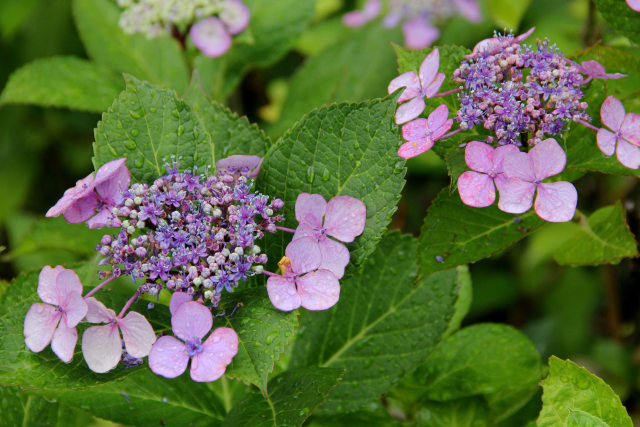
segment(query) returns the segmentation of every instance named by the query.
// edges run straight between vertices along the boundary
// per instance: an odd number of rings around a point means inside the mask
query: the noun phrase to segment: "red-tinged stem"
[[[461,88],[457,88],[446,92],[440,93],[438,93],[432,96],[432,98],[441,97],[449,95],[461,91]]]
[[[580,119],[576,119],[578,120],[573,120],[577,123],[581,124],[586,127],[597,132],[600,129],[596,127],[587,122]]]
[[[294,233],[297,231],[294,229],[278,226],[276,226],[276,229],[279,230],[287,232]]]
[[[274,273],[264,270],[263,269],[262,273],[271,277],[282,277],[278,274]]]
[[[139,289],[126,303],[117,317],[120,320],[126,311],[133,303],[139,296],[140,292],[139,291]]]
[[[440,139],[444,139],[452,136],[462,131],[462,130],[463,129],[459,128],[446,134],[441,137]]]
[[[87,293],[84,297],[84,299],[85,299],[93,295],[94,294],[104,286],[116,278],[116,276],[111,276],[111,277],[107,279],[103,282]]]

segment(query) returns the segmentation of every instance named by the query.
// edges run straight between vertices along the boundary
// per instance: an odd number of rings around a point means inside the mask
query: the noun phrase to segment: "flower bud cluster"
[[[119,225],[120,230],[116,235],[104,235],[97,250],[106,257],[101,263],[111,265],[114,276],[129,275],[135,282],[144,281],[139,291],[155,296],[162,288],[185,292],[195,297],[201,297],[217,306],[223,290],[231,292],[239,281],[262,271],[262,264],[267,263],[267,257],[255,243],[267,232],[276,232],[275,224],[284,218],[277,212],[284,206],[280,199],[270,199],[266,196],[252,191],[253,180],[242,174],[223,170],[212,176],[207,177],[188,172],[178,172],[175,163],[167,174],[155,180],[152,185],[134,184],[124,193],[121,202],[114,207],[112,225]]]
[[[582,101],[583,93],[580,88],[584,80],[579,66],[565,58],[561,52],[547,41],[538,42],[536,48],[520,45],[520,37],[510,35],[495,35],[476,48],[453,74],[453,80],[463,85],[459,97],[461,105],[456,118],[462,129],[469,129],[478,124],[483,124],[484,128],[496,134],[489,139],[500,145],[515,144],[519,146],[524,142],[534,146],[550,135],[560,134],[570,121],[591,120],[586,113],[587,103]]]

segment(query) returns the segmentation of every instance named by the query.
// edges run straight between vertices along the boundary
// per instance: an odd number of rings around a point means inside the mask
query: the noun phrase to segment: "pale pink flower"
[[[509,153],[518,153],[519,149],[515,145],[511,144],[500,146],[497,149],[485,143],[477,141],[470,141],[465,148],[465,158],[466,164],[473,170],[464,172],[458,179],[457,184],[458,189],[461,199],[466,205],[476,207],[487,207],[494,203],[496,196],[496,186],[500,192],[502,185],[507,179],[503,173],[502,163],[505,155]]]
[[[243,174],[251,178],[255,178],[259,173],[263,158],[253,155],[233,155],[219,160],[215,163],[217,170],[225,170],[232,174],[237,173]]]
[[[637,12],[640,12],[640,0],[626,0],[628,6],[633,10]]]
[[[435,109],[429,116],[428,119],[420,118],[412,121],[403,126],[402,130],[403,138],[408,141],[401,146],[398,151],[398,156],[408,159],[421,154],[432,148],[434,142],[442,138],[453,125],[453,120],[448,118],[448,109],[446,105],[442,104]]]
[[[191,39],[196,47],[205,55],[209,57],[218,57],[227,52],[231,45],[232,41],[231,36],[223,23],[220,19],[213,17],[209,17],[200,21],[191,27],[190,32]]]
[[[72,359],[77,340],[77,333],[76,326],[87,313],[87,305],[82,296],[82,285],[76,273],[61,266],[52,267],[46,266],[40,271],[37,292],[43,303],[36,303],[31,306],[25,318],[23,334],[24,333],[26,346],[33,352],[40,352],[51,343],[52,350],[64,363],[69,363]]]
[[[355,10],[347,13],[343,15],[342,20],[343,24],[349,27],[358,27],[364,25],[377,17],[381,10],[382,4],[380,0],[368,0],[365,4],[362,10]]]
[[[406,46],[410,49],[417,50],[423,49],[429,47],[434,41],[438,39],[440,32],[437,28],[432,25],[426,17],[418,16],[404,22],[402,26],[402,29]]]
[[[460,14],[468,20],[472,22],[479,22],[482,20],[482,16],[479,5],[477,0],[453,0],[454,5],[456,6]]]
[[[223,22],[228,32],[232,35],[240,34],[248,25],[250,18],[250,12],[247,6],[240,0],[227,0],[222,4],[223,8],[219,15],[220,20]]]
[[[208,308],[195,301],[189,301],[181,304],[171,319],[173,333],[181,340],[171,336],[161,336],[153,345],[149,354],[149,366],[154,373],[169,378],[175,378],[184,372],[190,359],[191,363],[190,375],[193,380],[199,382],[209,382],[217,380],[225,373],[227,365],[231,363],[238,350],[238,336],[234,330],[226,327],[221,327],[214,330],[203,343],[202,339],[211,330],[213,323],[213,317]]]
[[[318,243],[312,237],[302,237],[292,241],[285,250],[286,270],[282,276],[270,276],[267,281],[267,289],[270,300],[275,307],[284,311],[293,311],[301,306],[309,310],[324,310],[333,306],[339,300],[340,287],[338,279],[329,269],[319,269],[322,259]]]
[[[605,155],[610,156],[615,152],[618,159],[623,166],[633,169],[637,169],[640,165],[640,115],[633,113],[625,114],[625,110],[623,105],[620,100],[612,96],[610,96],[605,99],[600,112],[602,123],[612,131],[602,128],[597,131],[597,143],[599,148]]]
[[[583,62],[580,66],[580,71],[588,76],[583,83],[586,83],[593,79],[617,79],[628,76],[626,74],[618,73],[605,73],[605,67],[598,62],[594,60],[588,60]]]
[[[330,236],[347,243],[351,242],[363,232],[366,222],[366,207],[362,201],[350,196],[336,196],[327,203],[320,194],[301,193],[296,200],[295,213],[299,224],[294,235],[293,240],[305,237],[313,237],[318,243],[321,255],[321,265],[317,268],[330,270],[339,280],[344,274],[344,270],[349,261],[349,252],[345,245],[328,237]]]
[[[551,137],[538,143],[528,152],[509,153],[504,156],[502,164],[504,174],[507,179],[501,184],[500,193],[499,208],[506,212],[518,214],[529,210],[533,203],[534,193],[538,192],[535,202],[535,211],[540,218],[550,222],[565,222],[571,220],[575,213],[577,202],[577,191],[571,182],[562,181],[549,183],[542,183],[543,179],[559,174],[564,169],[566,162],[566,155],[558,143]]]
[[[150,324],[144,316],[136,312],[130,312],[123,318],[116,317],[115,312],[93,297],[88,297],[86,301],[88,306],[86,317],[89,323],[106,323],[100,326],[92,326],[86,329],[82,337],[82,350],[85,361],[91,370],[98,373],[104,373],[116,367],[122,356],[122,343],[123,339],[127,353],[132,357],[141,358],[148,355],[152,345],[156,340],[156,336]]]
[[[388,87],[388,93],[392,93],[400,88],[405,87],[405,89],[398,100],[401,104],[396,111],[395,120],[398,125],[409,121],[419,116],[424,110],[426,106],[424,97],[429,98],[433,97],[439,90],[443,82],[445,77],[444,73],[438,73],[439,63],[439,52],[436,47],[423,61],[418,72],[410,71],[402,74],[391,81]]]

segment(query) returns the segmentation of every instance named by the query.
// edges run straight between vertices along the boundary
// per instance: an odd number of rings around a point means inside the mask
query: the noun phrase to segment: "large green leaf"
[[[149,182],[166,173],[164,164],[171,161],[172,156],[180,160],[180,168],[184,170],[197,166],[203,169],[212,163],[212,141],[198,118],[184,101],[178,99],[173,91],[159,88],[130,76],[126,76],[127,89],[123,91],[98,124],[95,132],[94,155],[94,164],[96,168],[109,161],[125,157],[134,182]]]
[[[605,382],[585,369],[568,360],[562,360],[552,356],[549,360],[550,372],[548,377],[542,381],[543,391],[543,406],[537,421],[538,427],[564,425],[571,420],[571,424],[565,425],[580,425],[577,421],[595,418],[601,423],[597,424],[590,423],[585,425],[604,425],[620,427],[631,427],[633,424],[619,398]],[[576,410],[589,415],[572,415]]]
[[[202,83],[206,93],[211,95],[214,99],[223,101],[236,88],[247,71],[253,67],[266,67],[281,58],[295,44],[296,40],[309,24],[313,16],[314,10],[314,0],[301,1],[297,0],[246,0],[245,3],[251,11],[251,18],[246,32],[251,35],[251,39],[243,43],[236,40],[227,54],[219,58],[208,58],[201,55],[197,56],[194,62],[202,77]]]
[[[307,61],[291,79],[287,98],[283,107],[281,118],[270,132],[274,134],[281,134],[305,114],[321,105],[343,101],[358,101],[386,95],[388,82],[395,77],[395,56],[393,51],[387,44],[388,40],[397,38],[396,31],[382,29],[378,26],[371,25],[355,31],[350,32]]]
[[[123,86],[121,79],[109,73],[93,63],[85,60],[72,57],[52,57],[31,62],[14,72],[10,77],[0,97],[0,104],[13,103],[33,104],[43,106],[63,107],[94,112],[101,112],[107,109],[118,95]]]
[[[531,0],[520,0],[515,2],[508,0],[487,0],[488,11],[497,27],[509,30],[517,30],[521,21],[531,2]]]
[[[625,213],[621,204],[616,204],[598,209],[588,219],[582,216],[574,234],[555,251],[553,257],[558,263],[568,265],[593,265],[613,263],[623,258],[638,256],[637,243],[626,222]]]
[[[240,426],[250,426],[254,427],[267,426],[279,427],[298,426],[302,425],[309,416],[325,399],[330,392],[340,381],[344,372],[340,369],[322,368],[313,367],[288,370],[268,382],[268,394],[265,396],[255,391],[249,394],[242,400],[236,404],[225,419],[223,425],[231,427]]]
[[[605,19],[620,32],[636,42],[640,42],[640,13],[637,12],[631,9],[625,1],[617,0],[595,0],[598,9]]]
[[[334,308],[323,312],[304,313],[301,323],[301,332],[296,341],[291,362],[293,366],[320,366],[346,369],[345,379],[335,390],[322,408],[323,412],[330,413],[358,410],[384,393],[400,378],[420,364],[442,338],[454,314],[454,308],[466,271],[451,270],[431,275],[415,283],[417,268],[415,264],[416,242],[412,237],[393,232],[385,236],[375,251],[359,269],[341,281],[341,298]]]
[[[250,124],[246,117],[239,117],[224,106],[208,98],[203,92],[196,71],[192,79],[191,85],[185,99],[209,137],[213,148],[212,153],[212,165],[217,160],[232,155],[242,154],[264,156],[272,141],[254,124]]]
[[[167,36],[151,39],[142,34],[132,35],[125,34],[118,25],[120,10],[114,2],[109,0],[73,0],[73,11],[78,31],[89,56],[99,64],[106,66],[116,72],[125,72],[155,84],[160,84],[174,89],[181,93],[187,90],[188,83],[188,72],[178,42]]]
[[[293,339],[294,333],[298,325],[297,312],[283,312],[274,308],[269,299],[264,287],[231,293],[225,297],[223,307],[229,314],[237,306],[237,310],[234,315],[224,319],[227,326],[235,330],[239,338],[239,346],[238,351],[227,371],[227,376],[256,385],[266,391],[268,377],[272,372],[277,361],[287,345]]]
[[[419,240],[418,256],[421,276],[475,261],[489,256],[507,247],[521,239],[544,223],[532,210],[519,216],[502,212],[495,206],[476,208],[464,205],[461,201],[457,193],[449,194],[448,189],[443,189],[428,210]]]
[[[303,192],[322,194],[327,200],[337,195],[348,195],[361,199],[367,207],[367,221],[364,233],[349,245],[352,262],[361,262],[374,248],[388,224],[398,202],[404,183],[404,160],[396,156],[399,143],[398,130],[393,121],[396,96],[359,103],[341,103],[323,107],[308,114],[289,131],[270,149],[265,157],[258,181],[262,193],[281,198],[285,203],[284,213],[287,227],[296,227],[294,208],[298,195]],[[281,234],[275,237],[268,236],[271,243],[268,252],[271,259],[277,259],[290,235]]]

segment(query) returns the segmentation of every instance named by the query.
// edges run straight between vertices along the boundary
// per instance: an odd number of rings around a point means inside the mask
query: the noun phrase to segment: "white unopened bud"
[[[204,292],[204,295],[205,299],[211,299],[213,296],[213,292],[210,290],[208,290]]]
[[[134,204],[137,205],[141,205],[142,203],[142,198],[138,196],[134,198]]]

